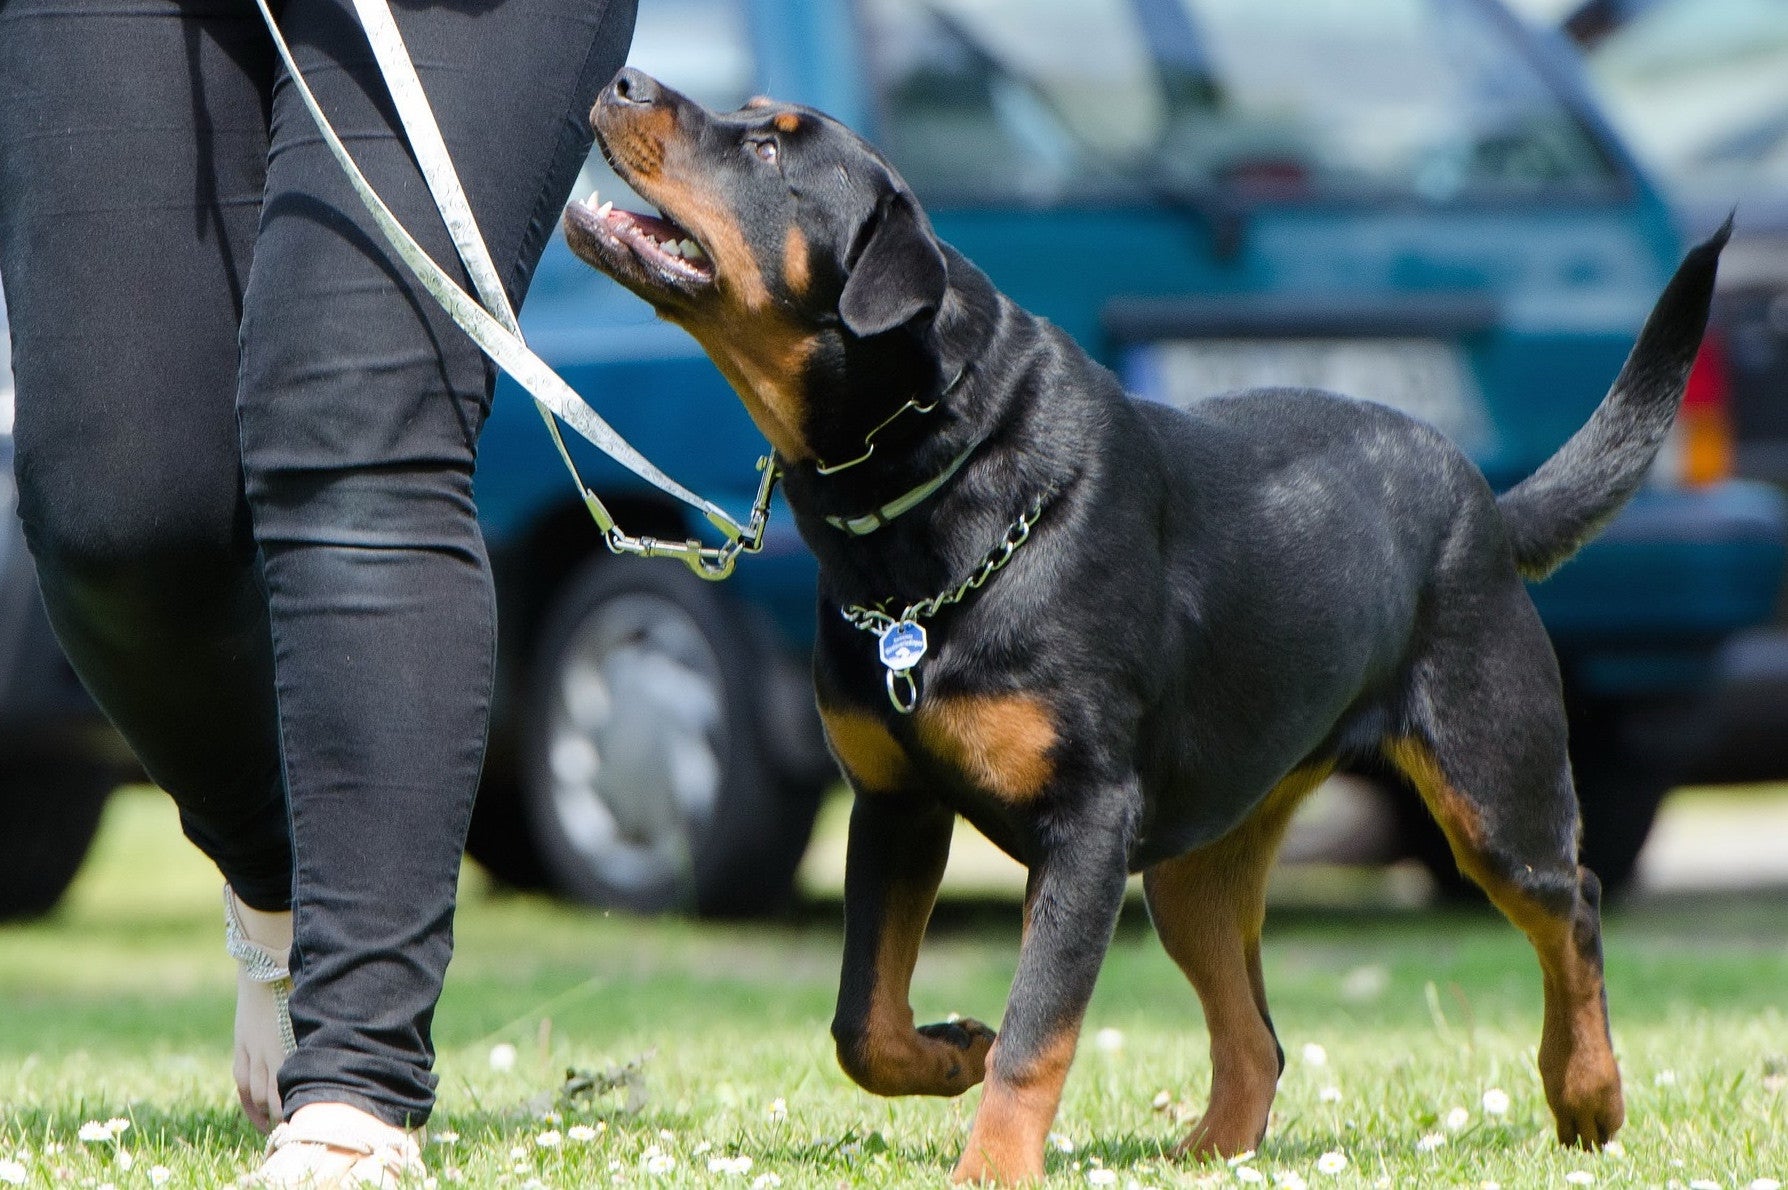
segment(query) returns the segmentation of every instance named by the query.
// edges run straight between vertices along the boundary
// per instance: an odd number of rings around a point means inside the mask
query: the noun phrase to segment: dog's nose
[[[650,76],[635,68],[628,67],[621,70],[610,83],[608,90],[611,101],[621,105],[650,106],[659,101],[663,93],[660,84]]]

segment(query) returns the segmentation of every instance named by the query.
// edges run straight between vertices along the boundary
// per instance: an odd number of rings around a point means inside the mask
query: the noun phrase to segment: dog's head
[[[573,201],[564,218],[568,242],[578,256],[623,284],[696,337],[739,393],[758,426],[787,461],[814,458],[816,427],[834,419],[813,404],[817,393],[842,393],[846,376],[874,372],[887,384],[925,384],[926,352],[912,350],[946,296],[948,268],[927,219],[903,181],[872,147],[838,122],[814,110],[756,98],[734,113],[714,113],[630,67],[605,87],[590,116],[605,155],[623,179],[659,211],[655,216]]]

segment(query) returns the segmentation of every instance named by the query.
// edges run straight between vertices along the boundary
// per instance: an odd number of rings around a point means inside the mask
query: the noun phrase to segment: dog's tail
[[[1507,528],[1519,572],[1529,579],[1543,579],[1580,549],[1627,501],[1639,487],[1673,423],[1705,329],[1720,252],[1731,235],[1731,217],[1713,236],[1691,250],[1661,295],[1612,388],[1583,427],[1533,474],[1498,498],[1497,503]]]

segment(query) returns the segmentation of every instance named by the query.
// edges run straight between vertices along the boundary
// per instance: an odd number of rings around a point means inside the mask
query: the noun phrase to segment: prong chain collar
[[[885,684],[890,701],[897,713],[912,714],[920,698],[916,671],[928,648],[927,634],[920,621],[930,618],[946,607],[958,603],[988,582],[1029,538],[1033,527],[1061,487],[1052,482],[1008,528],[1001,541],[955,586],[906,606],[897,616],[885,610],[886,600],[872,608],[852,604],[840,608],[841,617],[853,626],[879,638],[879,658],[885,668]]]

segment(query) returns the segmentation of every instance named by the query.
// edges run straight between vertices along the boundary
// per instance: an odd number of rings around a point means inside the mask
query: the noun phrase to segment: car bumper
[[[1732,481],[1691,492],[1644,491],[1573,560],[1532,592],[1571,680],[1587,694],[1652,696],[1691,691],[1712,677],[1719,646],[1736,632],[1769,622],[1777,606],[1788,549],[1788,499],[1771,487],[1747,481]]]

